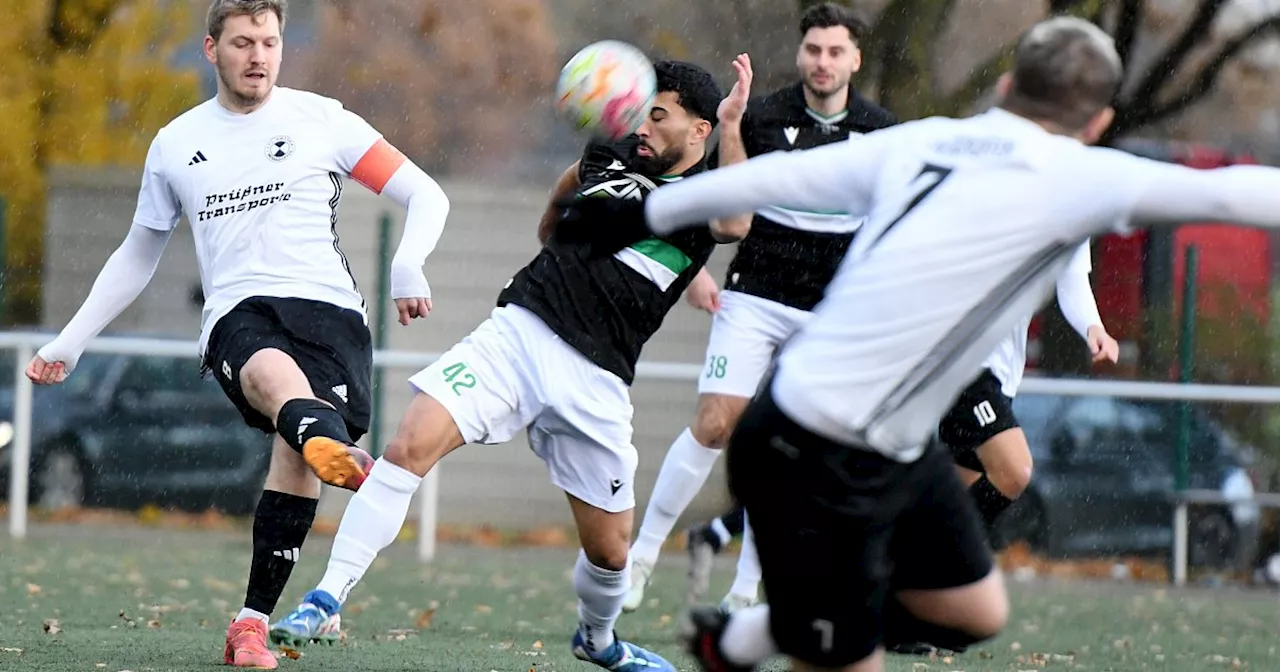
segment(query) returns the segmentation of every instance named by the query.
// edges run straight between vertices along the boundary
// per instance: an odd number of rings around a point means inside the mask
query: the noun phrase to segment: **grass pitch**
[[[0,537],[0,670],[119,672],[220,670],[226,623],[241,604],[250,550],[248,531],[192,531],[78,524],[37,526],[23,543]],[[567,642],[577,617],[570,577],[575,552],[567,549],[443,546],[434,565],[417,564],[410,543],[389,548],[352,596],[344,613],[345,643],[330,647],[312,646],[300,650],[301,658],[281,660],[280,670],[392,670],[540,672],[598,669],[572,658]],[[1271,591],[1173,589],[1146,584],[1035,580],[1010,583],[1015,618],[1003,636],[955,659],[890,657],[888,669],[896,672],[1060,670],[1280,670],[1280,599]],[[693,669],[674,635],[686,588],[684,555],[673,551],[660,564],[647,607],[620,620],[619,634],[665,655],[683,669]],[[316,535],[310,540],[276,615],[287,612],[322,573],[331,538]],[[710,598],[719,599],[732,577],[732,556],[718,567]]]

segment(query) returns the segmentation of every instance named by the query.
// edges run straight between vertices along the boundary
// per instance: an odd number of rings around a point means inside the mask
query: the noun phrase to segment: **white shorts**
[[[629,510],[635,507],[634,481],[639,456],[631,441],[633,409],[627,385],[617,376],[599,367],[566,343],[537,316],[517,305],[496,308],[485,322],[431,365],[408,379],[413,388],[434,398],[448,410],[467,443],[499,444],[509,441],[526,428],[531,449],[547,464],[552,484],[590,505],[612,513]]]
[[[732,291],[724,291],[720,293],[721,307],[714,317],[709,338],[704,368],[698,383],[698,394],[717,394],[750,398],[755,396],[759,385],[771,367],[777,348],[803,326],[811,316],[810,312],[751,295]]]

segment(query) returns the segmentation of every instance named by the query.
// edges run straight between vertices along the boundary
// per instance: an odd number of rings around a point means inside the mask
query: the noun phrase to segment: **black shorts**
[[[268,418],[249,404],[239,384],[239,372],[253,354],[267,348],[278,349],[291,356],[306,376],[316,397],[333,405],[343,417],[352,440],[357,440],[369,430],[371,409],[372,345],[370,332],[360,313],[327,303],[297,298],[252,297],[243,301],[217,321],[210,335],[203,363],[204,371],[212,373],[249,426],[273,434],[275,418]]]
[[[985,471],[977,455],[977,449],[989,440],[1002,432],[1020,427],[1011,405],[1014,400],[1003,393],[1001,383],[989,369],[985,369],[962,393],[956,402],[939,423],[938,436],[951,452],[956,464],[971,470],[980,472]]]
[[[781,652],[817,667],[844,667],[868,656],[882,643],[882,614],[886,599],[895,591],[948,589],[972,584],[988,576],[994,565],[979,516],[945,452],[934,444],[914,463],[898,463],[866,448],[841,445],[802,429],[778,409],[767,390],[748,406],[729,444],[728,466],[731,492],[745,506],[758,550],[765,592],[771,609],[771,632]]]

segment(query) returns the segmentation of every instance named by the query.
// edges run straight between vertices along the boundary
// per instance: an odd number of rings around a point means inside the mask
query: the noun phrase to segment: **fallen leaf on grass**
[[[95,668],[105,668],[107,664],[103,663],[97,663],[96,665],[95,663]]]
[[[161,621],[154,619],[147,621],[147,625],[149,628],[158,629],[162,627]]]
[[[476,612],[482,614],[488,614],[492,612],[492,607],[482,604],[478,604],[474,607]]]
[[[414,628],[423,630],[429,629],[436,610],[432,608],[422,612],[417,618],[414,623]]]
[[[292,660],[297,660],[299,659],[304,655],[299,651],[286,646],[281,646],[280,649],[284,656]]]
[[[38,595],[42,592],[42,588],[39,584],[29,583],[26,585],[27,593],[30,596]]]
[[[543,648],[543,644],[541,640],[538,640],[533,643],[532,648],[537,649],[541,649]]]
[[[55,635],[61,632],[60,622],[56,619],[45,619],[43,622],[43,630],[48,634]]]
[[[22,654],[24,649],[13,647],[0,647],[0,652]]]

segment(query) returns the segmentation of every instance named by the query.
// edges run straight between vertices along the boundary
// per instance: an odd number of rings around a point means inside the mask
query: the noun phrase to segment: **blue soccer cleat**
[[[575,634],[572,640],[573,653],[578,658],[615,672],[651,672],[658,670],[665,672],[677,672],[675,667],[660,656],[635,645],[622,641],[615,636],[614,642],[602,652],[593,654],[587,646],[580,628]]]
[[[322,591],[314,590],[305,595],[302,604],[280,621],[270,627],[270,638],[273,643],[299,647],[314,642],[333,644],[341,639],[340,604],[330,595]]]

